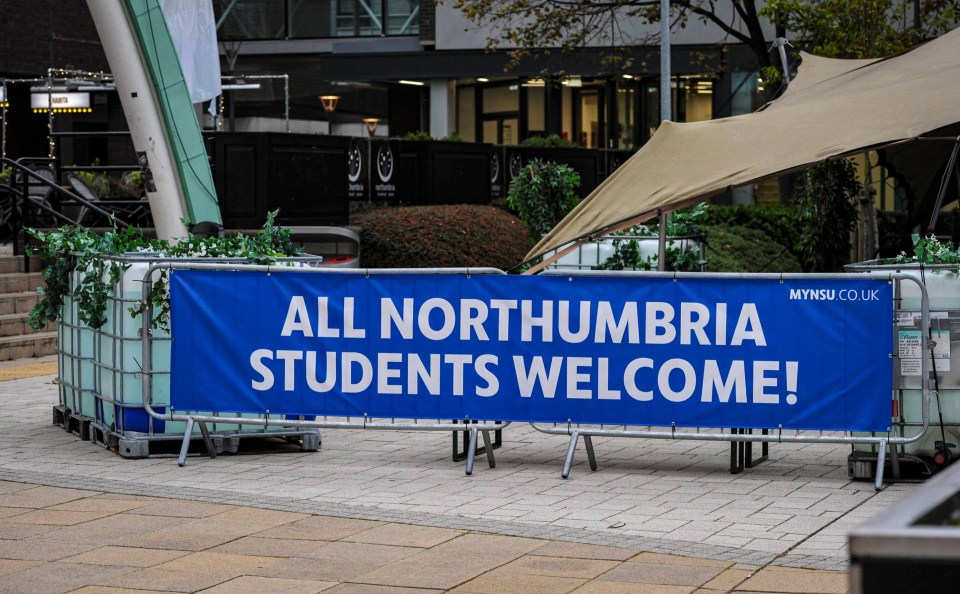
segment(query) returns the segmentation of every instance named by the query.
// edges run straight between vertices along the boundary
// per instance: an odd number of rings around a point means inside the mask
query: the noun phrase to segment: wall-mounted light
[[[341,97],[337,95],[324,95],[319,97],[322,104],[324,110],[328,112],[333,112],[336,108]]]
[[[563,80],[562,85],[568,87],[577,88],[582,87],[582,80],[580,76],[572,76]]]
[[[630,80],[634,79],[634,76],[630,74],[623,74],[622,77],[624,79]]]
[[[477,77],[476,80],[478,82],[484,83],[489,82],[490,79],[485,77]]]
[[[419,86],[425,86],[425,83],[421,81],[406,80],[400,79],[399,83],[404,85]]]
[[[378,127],[379,123],[379,118],[364,118],[362,121],[367,129],[369,136],[374,136]]]

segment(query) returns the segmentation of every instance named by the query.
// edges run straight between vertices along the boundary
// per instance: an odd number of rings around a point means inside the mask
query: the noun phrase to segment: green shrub
[[[580,202],[576,192],[580,185],[580,175],[569,166],[535,158],[531,160],[511,182],[507,198],[508,205],[530,229],[536,238],[545,235]]]
[[[532,148],[580,148],[580,146],[574,142],[564,139],[557,135],[551,135],[549,136],[532,136],[527,138],[521,142],[521,146]]]
[[[659,255],[643,257],[641,253],[639,243],[636,239],[614,240],[614,255],[596,269],[605,270],[657,270]],[[711,207],[702,202],[689,207],[673,212],[667,227],[667,236],[674,237],[707,236],[703,224]],[[664,269],[668,271],[701,271],[702,257],[698,250],[684,249],[672,241],[665,246],[666,265]],[[658,237],[659,233],[659,219],[653,219],[647,223],[629,228],[613,235]]]
[[[818,272],[840,272],[850,257],[850,233],[857,221],[858,213],[855,199],[862,187],[856,176],[856,169],[849,160],[827,161],[819,166],[806,169],[801,176],[794,195],[794,203],[798,211],[801,236],[794,250],[803,264],[805,271]]]
[[[446,135],[439,140],[447,142],[465,142],[463,138],[458,134],[454,132]]]
[[[798,242],[800,237],[799,226],[796,209],[789,206],[751,206],[729,205],[711,205],[702,224],[713,226],[724,225],[731,227],[744,227],[764,232],[771,239],[792,249]]]
[[[737,225],[719,224],[704,227],[707,233],[706,268],[707,272],[802,272],[801,264],[788,247],[778,242],[760,229]]]
[[[377,209],[357,214],[352,219],[352,224],[361,227],[361,266],[374,268],[493,267],[506,270],[521,262],[532,244],[526,228],[519,219],[501,209],[482,205],[436,205]]]
[[[423,131],[418,131],[414,132],[410,132],[404,135],[400,140],[411,141],[429,141],[434,140],[432,136],[428,133]]]

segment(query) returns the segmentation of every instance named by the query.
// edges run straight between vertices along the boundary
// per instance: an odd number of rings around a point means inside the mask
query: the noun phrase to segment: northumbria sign
[[[893,289],[887,280],[858,278],[796,279],[696,277],[558,276],[539,277],[472,274],[364,274],[284,272],[275,273],[177,270],[172,273],[172,407],[185,410],[283,414],[645,425],[884,431],[891,425]]]

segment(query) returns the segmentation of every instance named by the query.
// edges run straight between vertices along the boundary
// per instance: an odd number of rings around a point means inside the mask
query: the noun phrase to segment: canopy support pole
[[[957,163],[958,150],[960,150],[960,136],[957,136],[953,149],[948,159],[938,191],[937,198],[933,208],[927,230],[927,235],[933,235],[935,232],[935,227],[949,183],[950,176],[954,173]]]
[[[662,209],[658,209],[659,219],[658,250],[658,271],[666,271],[666,248],[667,228],[669,220],[667,213],[662,211]]]

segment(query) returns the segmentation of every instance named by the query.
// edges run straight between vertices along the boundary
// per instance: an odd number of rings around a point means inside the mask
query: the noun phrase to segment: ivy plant
[[[912,256],[902,252],[896,257],[885,260],[885,263],[892,264],[916,263],[929,264],[957,264],[960,271],[960,250],[950,241],[942,242],[934,235],[922,237],[918,234],[911,234],[914,247]]]
[[[246,261],[253,264],[272,264],[279,258],[297,256],[302,252],[292,243],[290,230],[275,226],[276,211],[268,213],[264,226],[253,237],[240,234],[222,237],[200,237],[191,233],[188,237],[175,242],[145,239],[139,229],[131,228],[121,231],[114,229],[100,234],[79,226],[66,226],[46,232],[30,229],[26,231],[39,246],[28,248],[45,262],[44,275],[46,287],[29,317],[30,326],[39,331],[49,323],[59,321],[66,297],[72,297],[77,304],[79,321],[93,328],[101,328],[106,321],[106,308],[109,295],[129,265],[109,257],[135,253],[161,258],[227,258]],[[150,305],[154,308],[152,327],[169,330],[169,297],[167,271],[163,270],[151,287],[147,302],[140,302],[128,309],[132,316],[142,315]],[[71,292],[71,279],[77,281]]]

